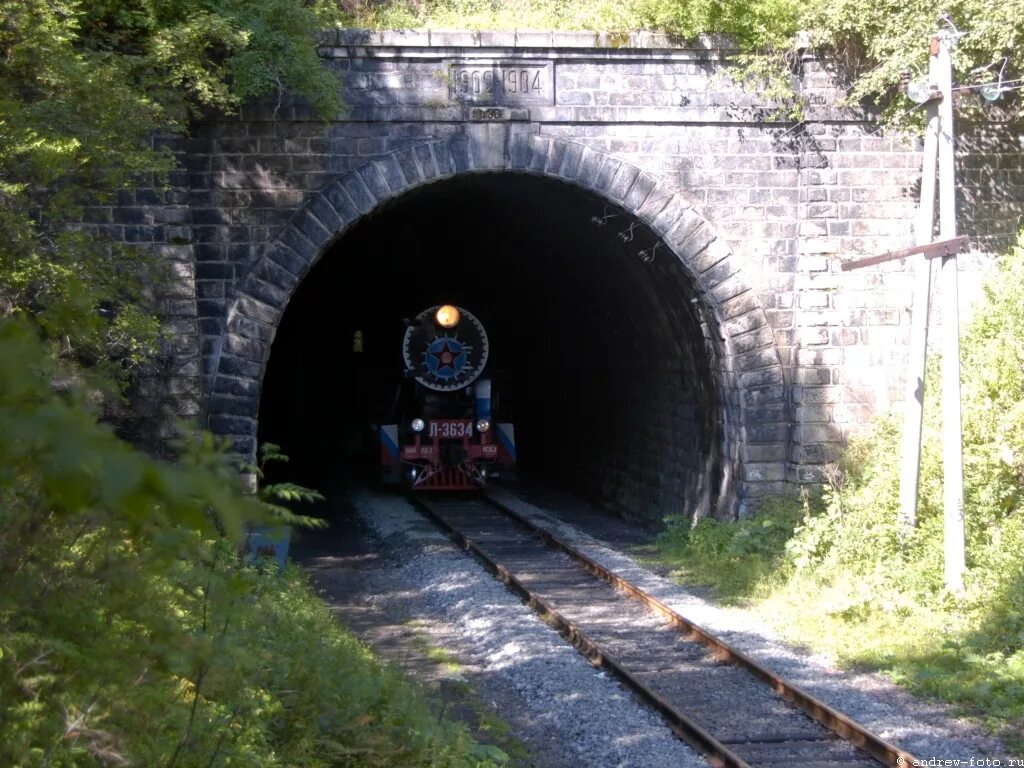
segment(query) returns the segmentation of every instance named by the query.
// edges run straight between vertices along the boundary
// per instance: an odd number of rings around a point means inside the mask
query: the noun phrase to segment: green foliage
[[[851,96],[855,101],[865,98],[875,101],[894,92],[902,69],[911,69],[913,77],[924,79],[928,70],[928,40],[941,28],[948,28],[939,18],[945,13],[964,34],[954,50],[954,63],[958,82],[987,82],[996,80],[1004,55],[1011,56],[1004,77],[1010,79],[1020,76],[1024,62],[1014,60],[1013,51],[1020,41],[1024,25],[1024,3],[1020,0],[992,3],[987,0],[954,0],[950,2],[886,2],[865,4],[850,0],[817,0],[806,5],[799,21],[800,28],[811,31],[813,42],[820,52],[829,55],[853,83]],[[914,105],[900,99],[898,108],[902,110]],[[979,68],[988,68],[982,72],[974,72]]]
[[[422,695],[392,670],[380,666],[336,621],[295,570],[262,572],[239,564],[236,553],[245,524],[274,520],[260,500],[239,492],[235,470],[207,437],[187,443],[177,465],[162,464],[128,447],[97,421],[75,385],[54,389],[68,365],[52,358],[28,322],[0,320],[0,481],[0,765],[15,768],[140,765],[186,768],[222,765],[266,766],[487,765],[461,728],[435,718]]]
[[[121,382],[156,351],[162,341],[151,296],[142,284],[160,285],[157,267],[136,250],[113,244],[100,234],[89,235],[78,226],[86,207],[109,204],[116,193],[135,185],[157,189],[173,166],[173,156],[155,137],[182,133],[196,110],[212,108],[230,112],[247,99],[288,90],[303,97],[325,117],[339,109],[336,78],[318,61],[314,33],[338,17],[329,3],[292,0],[175,0],[163,3],[111,0],[10,0],[0,11],[0,290],[0,317],[17,314],[30,318],[53,343],[56,353],[94,367],[102,364],[104,378],[116,373]]]
[[[289,459],[281,450],[280,446],[273,443],[261,443],[259,450],[259,462],[255,467],[251,467],[256,476],[258,487],[258,496],[268,516],[283,525],[299,525],[309,528],[321,528],[326,526],[326,522],[319,518],[297,515],[289,506],[297,504],[310,504],[325,500],[323,496],[315,490],[290,482],[266,483],[266,466],[271,463],[287,463]]]
[[[783,567],[786,546],[802,514],[800,506],[788,500],[769,499],[765,502],[754,517],[733,523],[728,523],[705,517],[692,526],[688,518],[674,517],[665,519],[666,529],[658,536],[657,547],[660,556],[673,565],[675,575],[690,583],[714,586],[718,594],[729,602],[745,600],[778,578]]]
[[[1019,246],[1003,258],[963,338],[963,412],[968,573],[963,594],[947,594],[943,578],[943,522],[939,361],[931,360],[926,385],[925,421],[918,525],[908,533],[897,525],[900,428],[895,416],[880,417],[868,432],[852,441],[820,504],[780,513],[777,506],[735,526],[702,522],[690,531],[678,524],[661,538],[663,554],[731,598],[755,597],[758,611],[794,637],[836,655],[839,659],[880,669],[913,689],[954,702],[1001,732],[1012,749],[1024,750],[1024,581],[1024,510],[1020,491],[1024,483],[1024,235]],[[754,544],[748,564],[742,555],[749,533],[773,518],[781,521],[773,534]]]
[[[541,29],[602,31],[620,33],[643,29],[656,29],[691,40],[703,34],[726,34],[742,46],[751,50],[773,43],[781,46],[793,30],[800,5],[793,0],[754,0],[740,3],[717,0],[632,0],[626,3],[610,0],[415,0],[385,0],[381,2],[359,2],[345,21],[351,25],[381,28],[419,27],[473,29]]]
[[[532,0],[528,2],[517,2],[513,0],[437,0],[430,2],[415,0],[385,0],[381,2],[360,2],[355,5],[347,22],[354,26],[381,28],[390,28],[525,29],[597,29],[626,30],[640,26],[640,17],[636,4],[618,3],[613,0],[587,0],[574,4],[559,0]]]

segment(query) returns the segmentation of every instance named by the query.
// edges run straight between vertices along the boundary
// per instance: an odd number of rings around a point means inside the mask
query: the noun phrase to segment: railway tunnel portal
[[[758,97],[729,83],[721,50],[680,46],[658,35],[633,35],[628,42],[585,33],[337,32],[324,37],[323,65],[338,70],[346,111],[326,122],[290,100],[244,105],[237,116],[208,115],[176,149],[183,168],[159,196],[140,192],[102,213],[116,237],[149,244],[169,260],[176,278],[168,311],[175,341],[166,369],[139,387],[155,435],[174,415],[197,417],[245,456],[254,456],[258,439],[278,439],[288,451],[347,457],[359,440],[355,416],[372,423],[390,391],[373,383],[392,347],[393,324],[448,296],[479,313],[494,337],[495,357],[520,429],[523,463],[646,517],[697,511],[728,517],[754,509],[760,497],[818,480],[851,430],[901,397],[913,272],[894,266],[850,274],[838,269],[843,259],[904,247],[911,238],[920,158],[914,140],[883,135],[863,112],[838,107],[837,90],[815,61],[806,61],[800,84],[812,107],[799,124],[775,118]],[[981,250],[995,250],[1020,213],[1024,171],[1017,134],[1009,126],[962,126],[961,227]],[[353,333],[364,333],[364,352],[353,360]]]

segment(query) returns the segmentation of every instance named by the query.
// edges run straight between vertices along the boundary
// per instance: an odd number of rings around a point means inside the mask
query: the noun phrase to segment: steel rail
[[[687,639],[696,641],[713,651],[716,659],[738,666],[772,687],[776,694],[843,739],[880,762],[893,768],[919,764],[913,755],[891,744],[848,716],[836,710],[768,668],[681,615],[659,599],[649,594],[525,517],[514,509],[492,497],[485,495],[484,500],[540,537],[552,548],[562,551],[586,569],[645,605],[684,632]]]
[[[411,500],[463,547],[471,552],[501,581],[523,600],[550,626],[557,631],[594,665],[609,670],[661,714],[673,732],[707,757],[709,763],[716,768],[752,768],[749,764],[699,724],[682,713],[663,697],[643,683],[574,624],[563,616],[549,603],[534,593],[502,565],[489,555],[485,550],[421,497],[413,496]],[[531,531],[538,530],[533,526],[528,526]]]

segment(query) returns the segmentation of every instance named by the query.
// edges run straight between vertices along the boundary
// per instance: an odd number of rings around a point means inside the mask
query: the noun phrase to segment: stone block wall
[[[136,187],[119,191],[113,202],[88,207],[84,213],[84,228],[132,248],[142,249],[156,257],[157,273],[145,275],[150,294],[163,318],[168,337],[156,359],[136,376],[131,394],[131,416],[117,421],[126,438],[158,456],[171,454],[171,441],[180,434],[177,421],[199,421],[203,414],[199,323],[196,299],[196,258],[193,246],[192,213],[189,204],[189,177],[184,168],[170,172],[166,185],[151,185],[141,180]],[[172,151],[182,166],[187,162],[185,142],[177,137],[156,137],[154,141]]]
[[[231,435],[232,419],[254,419],[250,363],[211,391],[229,327],[252,322],[231,311],[237,288],[276,239],[297,253],[308,249],[308,239],[288,224],[327,186],[378,159],[336,205],[362,211],[414,176],[457,172],[434,146],[491,130],[561,147],[588,147],[632,166],[679,195],[710,225],[742,273],[719,277],[750,289],[746,299],[764,310],[770,327],[751,325],[744,312],[714,318],[708,344],[722,344],[747,361],[744,371],[720,370],[720,380],[736,375],[736,389],[723,389],[718,396],[754,414],[764,396],[766,409],[726,452],[734,452],[750,497],[785,491],[793,481],[814,482],[848,435],[871,415],[902,398],[902,367],[909,326],[912,266],[898,262],[851,273],[840,272],[841,262],[910,245],[920,166],[919,141],[885,133],[863,115],[838,107],[839,96],[821,67],[806,61],[801,87],[814,105],[803,122],[775,120],[758,97],[729,85],[720,51],[678,48],[659,35],[632,36],[628,41],[590,33],[378,32],[343,30],[327,35],[322,52],[325,65],[339,72],[346,111],[323,123],[299,103],[248,104],[234,117],[210,115],[197,123],[181,155],[184,168],[165,200],[126,200],[106,224],[119,238],[146,240],[179,266],[182,296],[171,306],[181,339],[180,375],[192,376],[197,351],[202,358],[202,398],[214,429]],[[1009,124],[964,125],[959,143],[961,224],[980,251],[1004,245],[1024,210],[1024,174],[1019,129]],[[303,271],[265,264],[267,292],[287,291]],[[196,408],[193,385],[181,384],[189,393],[180,405],[186,415]],[[273,338],[273,325],[248,329],[266,344]],[[314,229],[337,217],[313,211]],[[702,276],[715,282],[713,259]],[[193,273],[196,314],[190,308]]]

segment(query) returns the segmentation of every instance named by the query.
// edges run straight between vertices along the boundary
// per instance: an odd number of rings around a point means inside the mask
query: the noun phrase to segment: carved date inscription
[[[551,62],[543,63],[476,62],[449,62],[450,95],[453,99],[465,103],[485,105],[491,104],[508,106],[553,104],[552,67]]]

